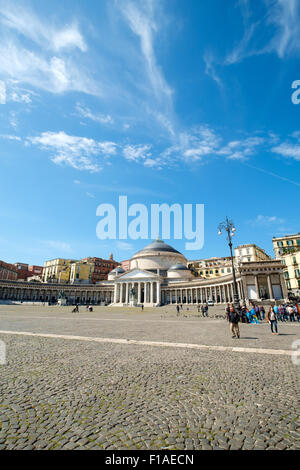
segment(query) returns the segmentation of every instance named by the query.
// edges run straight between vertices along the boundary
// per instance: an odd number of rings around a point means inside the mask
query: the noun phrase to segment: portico
[[[114,301],[113,305],[123,306],[130,305],[135,305],[142,306],[140,305],[157,306],[161,304],[161,285],[162,279],[160,276],[145,270],[134,269],[116,277],[114,284]]]

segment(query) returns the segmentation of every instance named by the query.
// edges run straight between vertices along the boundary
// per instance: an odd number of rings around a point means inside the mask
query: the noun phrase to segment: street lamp
[[[221,235],[224,229],[227,233],[227,237],[229,244],[231,256],[232,269],[233,277],[234,302],[234,306],[237,311],[239,311],[240,307],[238,291],[235,272],[235,271],[232,248],[232,237],[235,235],[236,229],[233,222],[226,217],[226,219],[224,222],[220,223],[218,229],[219,229],[218,234]]]

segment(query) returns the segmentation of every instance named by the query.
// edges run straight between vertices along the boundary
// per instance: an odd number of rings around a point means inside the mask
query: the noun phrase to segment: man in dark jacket
[[[232,334],[232,338],[240,338],[239,324],[238,324],[240,319],[239,315],[235,310],[234,306],[233,305],[230,307],[230,311],[228,315],[228,318],[230,326],[230,330]]]

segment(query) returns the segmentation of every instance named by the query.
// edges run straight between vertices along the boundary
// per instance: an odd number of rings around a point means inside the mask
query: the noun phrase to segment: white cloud
[[[158,31],[158,26],[154,18],[154,4],[150,1],[139,5],[144,7],[138,8],[136,3],[126,1],[123,5],[122,11],[133,33],[135,33],[140,39],[141,50],[144,57],[150,81],[158,98],[161,94],[169,98],[172,94],[172,91],[165,79],[159,67],[158,67],[153,45],[154,39],[154,34]]]
[[[2,81],[0,81],[0,104],[6,104],[6,86],[4,82]]]
[[[76,22],[70,25],[64,25],[63,27],[55,26],[52,21],[45,19],[43,22],[28,6],[25,8],[18,2],[2,2],[0,6],[0,20],[4,26],[30,39],[41,46],[58,51],[62,49],[77,48],[82,51],[86,51],[87,47],[83,37],[79,30]]]
[[[95,198],[95,195],[91,194],[93,193],[87,192],[86,191],[86,196],[90,198]]]
[[[94,158],[103,155],[115,152],[115,144],[111,142],[100,142],[85,137],[71,136],[62,131],[57,133],[53,132],[43,132],[40,136],[27,138],[29,142],[44,149],[54,153],[52,161],[57,164],[64,164],[79,170],[87,170],[91,172],[98,172],[102,169]]]
[[[242,8],[242,15],[244,26],[244,34],[241,40],[225,58],[224,64],[229,65],[239,62],[248,57],[261,54],[274,53],[281,59],[291,54],[298,54],[300,51],[300,23],[299,4],[298,0],[265,0],[264,4],[266,9],[265,15],[262,15],[260,19],[255,22],[251,21],[251,4],[248,0],[244,0],[239,3]],[[264,36],[268,38],[265,42],[258,43],[258,38],[263,38]]]
[[[256,219],[252,222],[254,222],[254,224],[267,225],[276,224],[280,224],[284,223],[284,219],[279,218],[276,216],[268,216],[258,215]]]
[[[84,107],[78,103],[77,102],[76,109],[80,116],[84,117],[85,118],[90,119],[101,124],[113,124],[114,122],[113,118],[109,115],[96,114],[92,113],[90,109],[86,107]]]
[[[150,153],[151,146],[149,145],[126,145],[123,150],[123,154],[126,159],[132,161],[138,162],[138,161],[146,159],[146,158],[151,156],[151,151]]]
[[[116,244],[117,248],[124,251],[130,251],[134,249],[133,245],[127,242],[118,241]]]
[[[217,74],[215,70],[214,61],[215,63],[213,55],[211,51],[206,51],[203,57],[205,64],[205,73],[209,76],[217,83],[220,88],[223,88],[223,84],[220,78]]]
[[[100,95],[99,89],[87,75],[75,65],[70,58],[60,58],[53,56],[49,58],[42,53],[31,51],[11,41],[9,43],[0,43],[0,74],[14,79],[20,82],[29,84],[32,86],[54,93],[60,93],[70,91],[78,91],[89,94]]]
[[[271,151],[287,158],[291,158],[297,161],[300,161],[300,145],[296,144],[285,143],[281,143],[281,144],[272,148]]]
[[[0,6],[0,27],[1,31],[0,52],[0,75],[21,83],[25,83],[37,88],[53,93],[61,93],[71,91],[76,91],[97,96],[102,94],[101,87],[92,80],[80,60],[80,52],[85,52],[87,47],[75,21],[70,25],[56,26],[49,19],[41,20],[34,12],[18,3],[1,1]],[[12,100],[21,102],[29,103],[30,98],[28,94],[12,94]],[[72,49],[80,49],[75,59],[71,55]],[[28,41],[22,40],[24,36]]]
[[[0,138],[10,140],[21,141],[22,139],[18,136],[12,135],[2,134],[1,136],[0,134]]]
[[[20,103],[30,104],[32,101],[31,97],[29,93],[18,93],[15,91],[13,92],[12,92],[9,98],[12,101]]]
[[[276,27],[276,32],[270,43],[266,48],[266,52],[275,51],[280,58],[291,53],[300,51],[300,29],[299,4],[298,0],[277,0],[274,2],[268,2],[269,11],[268,22]]]
[[[249,137],[242,140],[230,141],[228,144],[217,151],[218,154],[226,156],[230,160],[245,160],[249,158],[249,156],[255,154],[258,148],[262,146],[266,141],[266,139],[258,136],[252,136],[254,137]]]

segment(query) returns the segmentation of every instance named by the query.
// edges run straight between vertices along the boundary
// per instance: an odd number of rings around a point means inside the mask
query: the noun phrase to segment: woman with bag
[[[277,317],[273,307],[270,307],[269,311],[267,315],[267,321],[270,323],[272,335],[273,334],[279,335],[277,325]],[[274,334],[273,327],[275,328],[275,332]]]

